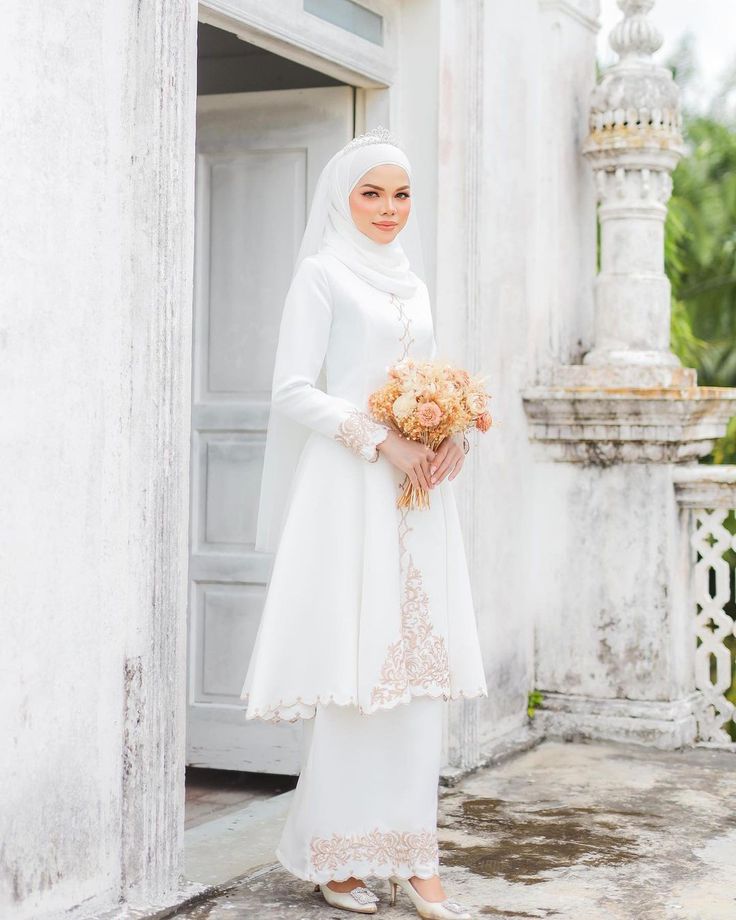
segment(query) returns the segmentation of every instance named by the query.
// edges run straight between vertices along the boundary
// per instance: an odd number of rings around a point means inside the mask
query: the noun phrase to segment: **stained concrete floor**
[[[580,920],[736,920],[736,754],[715,751],[661,752],[630,746],[547,742],[496,767],[480,770],[440,794],[439,816],[442,878],[448,894],[468,906],[476,918]],[[329,907],[311,885],[293,877],[277,864],[259,868],[219,894],[176,914],[190,920],[232,920],[251,917],[260,920],[331,920],[351,915]],[[376,917],[398,920],[417,916],[411,904],[401,892],[396,907],[388,905],[388,882],[366,879],[382,898]]]
[[[185,796],[185,830],[195,827],[236,812],[255,802],[264,800],[296,786],[297,778],[289,776],[207,769],[188,767],[186,771]]]

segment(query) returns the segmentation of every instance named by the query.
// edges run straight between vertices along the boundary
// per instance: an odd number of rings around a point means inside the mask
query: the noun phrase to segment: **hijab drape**
[[[411,297],[416,291],[420,281],[410,266],[409,259],[403,249],[401,239],[404,228],[388,243],[375,242],[356,226],[350,211],[349,196],[366,172],[378,165],[391,164],[403,167],[411,183],[411,168],[408,158],[398,147],[387,143],[375,143],[353,149],[337,160],[331,173],[327,191],[327,218],[321,248],[329,251],[351,268],[353,272],[381,290],[394,293],[400,297]]]
[[[424,271],[422,250],[414,200],[405,226],[390,243],[377,243],[359,230],[352,219],[349,202],[350,192],[366,172],[379,164],[397,164],[405,170],[413,187],[410,163],[403,151],[393,143],[385,143],[384,138],[365,143],[362,135],[357,146],[351,141],[332,156],[318,178],[301,244],[293,268],[292,279],[304,257],[328,250],[360,277],[381,290],[407,299],[417,293]],[[300,455],[309,433],[306,427],[272,409],[268,420],[255,543],[256,551],[276,552],[292,485]],[[322,371],[315,385],[324,390],[324,376]]]

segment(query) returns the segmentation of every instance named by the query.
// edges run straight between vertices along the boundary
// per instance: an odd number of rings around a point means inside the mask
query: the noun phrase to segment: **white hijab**
[[[388,133],[379,128],[353,140],[335,154],[327,164],[318,179],[306,227],[294,268],[295,273],[303,258],[319,251],[329,251],[347,265],[353,272],[379,289],[403,298],[414,296],[424,272],[421,246],[414,198],[406,224],[392,241],[385,243],[376,242],[359,230],[352,218],[349,201],[349,195],[367,171],[378,165],[391,164],[402,166],[412,182],[411,166],[407,156],[396,144],[375,139]]]
[[[411,169],[407,156],[395,144],[386,142],[387,132],[380,127],[351,141],[331,158],[319,176],[301,244],[294,266],[294,274],[303,258],[321,251],[330,251],[356,274],[381,290],[406,298],[415,293],[423,276],[423,261],[414,199],[406,225],[392,241],[384,244],[375,242],[356,227],[350,211],[349,195],[362,176],[374,166],[389,163],[402,166],[411,180]],[[279,541],[294,475],[303,446],[310,432],[308,428],[272,409],[268,422],[255,542],[256,551],[275,552]],[[323,372],[316,385],[324,389]]]

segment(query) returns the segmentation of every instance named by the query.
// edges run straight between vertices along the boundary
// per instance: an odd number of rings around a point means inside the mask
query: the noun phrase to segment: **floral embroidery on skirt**
[[[418,876],[426,879],[439,872],[437,816],[444,705],[439,699],[415,697],[408,703],[362,715],[355,706],[318,705],[315,718],[304,723],[302,769],[275,854],[286,869],[299,878],[319,883],[356,877]]]
[[[401,638],[389,646],[380,674],[380,683],[371,690],[371,704],[384,704],[404,694],[409,687],[420,687],[426,689],[440,685],[448,696],[450,689],[450,673],[448,652],[444,637],[434,633],[429,612],[429,598],[422,585],[422,573],[414,564],[412,556],[406,545],[406,536],[411,530],[406,520],[409,509],[403,508],[399,525],[399,544],[403,578],[401,608]]]
[[[435,831],[427,830],[417,832],[405,831],[392,831],[382,832],[377,828],[368,833],[347,835],[334,834],[327,838],[314,836],[310,841],[311,859],[315,868],[319,870],[336,868],[346,863],[369,862],[375,865],[410,865],[417,861],[425,863],[437,863],[439,859],[437,835]]]

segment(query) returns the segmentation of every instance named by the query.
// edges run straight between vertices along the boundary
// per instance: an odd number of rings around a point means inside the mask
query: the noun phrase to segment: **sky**
[[[720,84],[719,78],[725,70],[736,65],[736,0],[657,0],[649,17],[664,35],[663,47],[655,54],[655,59],[662,64],[677,45],[680,38],[688,31],[693,31],[695,39],[695,49],[702,80],[694,87],[704,102]],[[617,57],[608,44],[608,36],[612,28],[623,16],[615,0],[601,0],[601,29],[598,35],[598,56],[603,65],[613,64]]]

